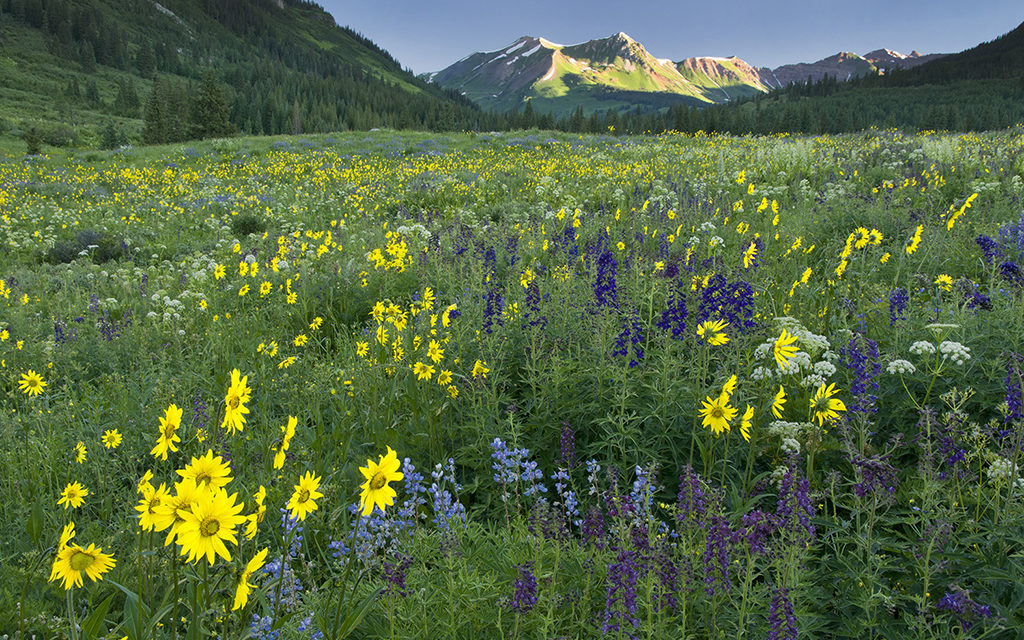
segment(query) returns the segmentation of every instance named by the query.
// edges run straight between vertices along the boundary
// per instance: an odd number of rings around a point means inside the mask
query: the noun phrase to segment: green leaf
[[[38,494],[26,523],[26,529],[35,544],[39,544],[44,522],[44,516],[42,506]]]
[[[381,590],[378,589],[371,592],[357,605],[355,609],[348,612],[339,628],[338,633],[332,640],[341,640],[351,634],[358,626],[367,613],[379,594]]]
[[[98,605],[93,611],[81,624],[82,637],[86,640],[92,640],[106,634],[106,629],[104,624],[106,615],[113,600],[115,594],[111,594]]]

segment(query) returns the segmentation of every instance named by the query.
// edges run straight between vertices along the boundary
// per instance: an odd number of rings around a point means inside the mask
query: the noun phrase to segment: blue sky
[[[1023,0],[800,0],[777,2],[750,0],[656,2],[648,0],[609,2],[570,0],[440,0],[435,2],[408,0],[319,0],[341,25],[347,25],[387,49],[401,64],[417,73],[438,70],[474,51],[493,51],[523,35],[540,36],[564,45],[625,32],[644,45],[654,56],[676,60],[694,56],[737,56],[754,65],[773,67],[792,62],[812,62],[842,50],[863,53],[883,47],[909,53],[957,52],[1002,35],[1024,22]]]

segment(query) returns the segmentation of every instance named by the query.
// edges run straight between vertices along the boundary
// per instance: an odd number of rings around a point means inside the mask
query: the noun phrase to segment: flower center
[[[209,485],[212,481],[212,476],[207,472],[204,471],[197,474],[195,480],[198,486],[200,483]]]
[[[72,569],[76,571],[83,571],[90,567],[94,562],[96,558],[92,555],[78,550],[70,559],[69,563],[70,563]]]
[[[230,398],[228,402],[228,406],[233,410],[237,410],[240,403],[240,398],[236,395]]]
[[[711,414],[712,417],[718,419],[722,419],[724,415],[724,410],[720,407],[717,406],[712,409]]]
[[[207,518],[202,521],[199,528],[202,536],[207,537],[212,537],[220,530],[220,524],[218,520],[211,518]]]
[[[370,490],[379,490],[386,484],[387,480],[383,472],[377,471],[379,472],[375,473],[370,482]]]
[[[299,493],[297,503],[303,504],[310,499],[310,493],[308,489],[302,489]]]

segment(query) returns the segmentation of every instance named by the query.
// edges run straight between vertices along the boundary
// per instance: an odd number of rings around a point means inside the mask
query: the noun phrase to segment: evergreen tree
[[[233,133],[234,128],[230,121],[230,110],[226,99],[211,71],[207,71],[203,76],[192,104],[191,115],[191,135],[196,138],[223,137]]]
[[[148,144],[157,144],[165,142],[167,138],[163,83],[158,79],[154,83],[146,103],[143,117],[144,125],[142,134],[144,142]]]
[[[152,78],[156,69],[156,62],[152,48],[148,43],[144,43],[140,46],[136,56],[136,67],[140,76],[144,78]]]

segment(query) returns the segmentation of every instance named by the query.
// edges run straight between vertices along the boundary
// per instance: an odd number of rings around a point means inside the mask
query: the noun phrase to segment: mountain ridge
[[[661,108],[667,104],[702,105],[721,104],[783,88],[794,83],[818,82],[827,76],[842,80],[894,69],[906,69],[940,57],[945,54],[903,54],[890,49],[878,49],[862,56],[851,52],[841,52],[811,63],[796,63],[772,68],[755,66],[737,57],[696,56],[677,61],[655,57],[638,41],[621,31],[610,36],[570,45],[560,45],[539,36],[522,36],[504,47],[489,52],[475,52],[441,70],[421,75],[422,80],[459,92],[484,109],[507,111],[523,107],[527,101],[533,102],[536,110],[563,115],[583,106],[585,113],[601,109]]]

